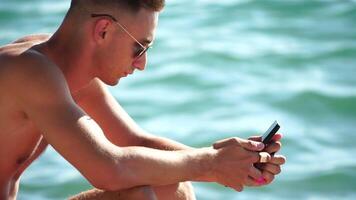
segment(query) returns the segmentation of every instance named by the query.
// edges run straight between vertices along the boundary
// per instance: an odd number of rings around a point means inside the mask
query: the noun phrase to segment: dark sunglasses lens
[[[139,52],[137,53],[135,57],[138,58],[140,58],[143,54],[144,56],[145,52],[150,48],[141,48]]]
[[[142,51],[143,50],[142,47],[135,47],[133,54],[133,57],[137,57]]]
[[[135,54],[133,54],[135,58],[141,55],[143,53],[141,52],[145,50],[145,49],[139,46],[135,48],[134,53]]]

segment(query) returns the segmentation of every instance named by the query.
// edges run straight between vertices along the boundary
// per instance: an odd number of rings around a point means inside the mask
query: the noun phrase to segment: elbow
[[[87,179],[91,185],[95,188],[106,191],[114,191],[121,190],[121,186],[116,183],[109,183],[111,182],[107,179],[103,179],[102,177],[98,178],[87,178]]]
[[[120,190],[124,189],[124,188],[119,187],[115,185],[115,186],[107,182],[90,182],[93,187],[100,190],[107,191],[111,191],[109,192],[116,191],[120,191]]]
[[[137,186],[135,183],[133,176],[129,175],[133,173],[129,169],[125,169],[122,166],[115,164],[112,165],[104,168],[96,169],[94,173],[90,176],[86,176],[87,180],[89,181],[92,186],[98,189],[106,191],[116,191],[131,188]]]

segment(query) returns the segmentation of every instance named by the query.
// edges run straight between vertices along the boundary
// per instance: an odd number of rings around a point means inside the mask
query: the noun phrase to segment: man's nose
[[[141,71],[143,71],[145,68],[147,60],[147,55],[146,53],[139,58],[134,60],[132,64],[133,67],[140,70]]]

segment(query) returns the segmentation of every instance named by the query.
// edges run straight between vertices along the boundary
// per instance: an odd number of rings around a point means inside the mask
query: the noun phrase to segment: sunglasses
[[[146,47],[137,40],[124,26],[120,24],[116,18],[108,14],[91,14],[92,19],[93,18],[98,17],[107,17],[109,18],[117,25],[126,33],[139,45],[137,46],[135,46],[134,53],[133,55],[135,60],[139,59],[140,57],[146,53],[148,49],[152,48],[152,46],[148,46]]]

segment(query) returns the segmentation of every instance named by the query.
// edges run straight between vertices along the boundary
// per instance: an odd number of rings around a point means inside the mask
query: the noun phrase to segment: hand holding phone
[[[278,121],[274,121],[270,127],[268,129],[262,136],[262,142],[266,145],[270,143],[273,137],[277,132],[279,130],[280,126],[277,122]],[[264,152],[260,152],[260,163],[264,163],[267,162],[267,158],[268,153]],[[269,154],[272,156],[275,154],[273,153]],[[266,153],[267,155],[265,155]]]

